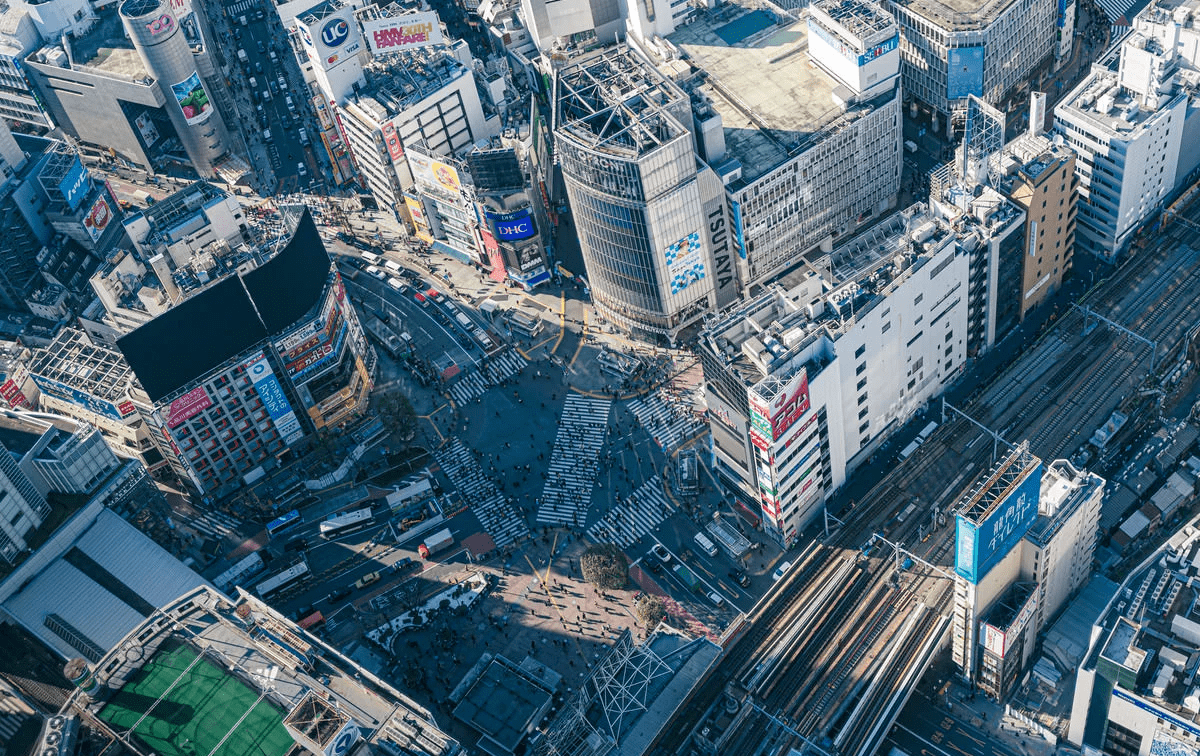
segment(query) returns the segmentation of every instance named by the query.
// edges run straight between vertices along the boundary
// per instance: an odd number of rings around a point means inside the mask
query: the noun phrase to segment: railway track
[[[877,736],[877,708],[909,680],[919,651],[947,628],[953,583],[930,571],[922,576],[904,573],[905,588],[892,588],[890,560],[873,558],[825,593],[830,578],[848,558],[859,558],[859,546],[918,497],[940,491],[926,506],[956,500],[990,464],[991,442],[966,420],[944,422],[913,455],[883,477],[859,503],[841,512],[847,524],[811,548],[749,618],[749,628],[728,650],[725,658],[676,719],[664,728],[655,752],[678,753],[702,715],[733,681],[779,723],[770,735],[751,724],[728,736],[725,753],[777,753],[781,745],[833,736],[840,754],[857,754]],[[1083,315],[1076,310],[1065,314],[1036,348],[999,375],[962,409],[1013,442],[1029,437],[1033,451],[1048,460],[1069,453],[1109,412],[1149,367],[1149,350],[1103,323],[1082,335]],[[1147,338],[1159,341],[1159,357],[1173,353],[1200,313],[1200,266],[1180,264],[1180,251],[1165,244],[1115,272],[1089,299],[1091,309]],[[953,528],[940,528],[918,545],[929,562],[945,567],[953,564]],[[888,534],[891,541],[916,541],[925,508]],[[882,635],[907,632],[897,650],[879,646]],[[766,652],[776,653],[768,679],[756,676]],[[1181,255],[1194,263],[1197,252]]]

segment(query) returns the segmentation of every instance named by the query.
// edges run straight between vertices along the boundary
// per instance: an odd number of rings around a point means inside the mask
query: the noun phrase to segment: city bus
[[[269,595],[299,580],[310,572],[306,561],[300,560],[282,571],[273,575],[255,586],[255,591],[260,598],[265,598]]]
[[[364,508],[331,516],[320,523],[319,528],[321,536],[325,538],[333,538],[359,531],[373,524],[374,518],[370,508]]]
[[[266,527],[267,532],[269,537],[273,537],[277,534],[302,523],[302,518],[298,510],[294,509],[269,522]]]

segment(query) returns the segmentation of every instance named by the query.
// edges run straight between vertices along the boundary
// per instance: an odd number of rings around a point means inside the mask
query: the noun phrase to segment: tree
[[[580,568],[583,578],[600,590],[619,590],[625,586],[628,578],[628,563],[624,554],[619,547],[613,544],[602,543],[589,547],[580,559]]]
[[[666,608],[662,600],[656,595],[645,594],[635,603],[634,614],[639,623],[645,628],[647,633],[652,632],[657,625],[666,618]]]

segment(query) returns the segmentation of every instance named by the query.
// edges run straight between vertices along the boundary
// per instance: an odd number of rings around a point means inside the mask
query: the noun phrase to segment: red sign
[[[489,279],[499,282],[506,280],[507,274],[504,262],[503,256],[493,235],[487,229],[481,229],[481,235],[484,249],[488,257],[490,268],[489,275]]]
[[[117,408],[123,418],[132,414],[136,411],[135,405],[130,401],[126,400],[118,405]]]
[[[785,390],[775,397],[771,404],[770,421],[773,440],[777,441],[784,435],[794,422],[804,415],[810,407],[810,403],[806,371],[802,371],[791,390]]]
[[[146,28],[153,37],[169,31],[174,28],[174,22],[172,17],[168,13],[164,13],[146,24]]]
[[[393,124],[388,122],[382,129],[384,140],[390,156],[393,161],[398,161],[403,158],[404,153],[402,144]]]
[[[174,428],[212,405],[212,401],[203,386],[200,386],[172,402],[168,409],[167,420],[168,428]]]

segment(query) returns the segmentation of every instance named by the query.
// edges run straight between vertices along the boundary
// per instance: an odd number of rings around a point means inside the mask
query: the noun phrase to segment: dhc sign
[[[491,220],[495,233],[495,237],[501,241],[518,241],[532,237],[537,233],[536,226],[528,208],[514,213],[487,213],[487,217]]]

